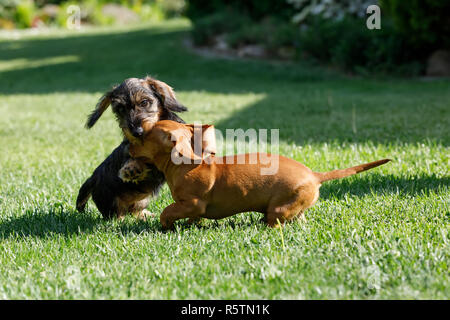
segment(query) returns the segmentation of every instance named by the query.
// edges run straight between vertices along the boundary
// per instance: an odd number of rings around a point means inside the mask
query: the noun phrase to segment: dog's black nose
[[[136,137],[141,137],[143,135],[143,131],[144,132],[142,127],[139,127],[134,130],[133,131],[133,135]]]

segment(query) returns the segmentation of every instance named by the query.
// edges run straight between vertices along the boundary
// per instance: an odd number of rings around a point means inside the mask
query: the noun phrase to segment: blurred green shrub
[[[14,15],[14,11],[15,7],[19,4],[19,0],[3,0],[5,1],[0,1],[0,18],[4,20],[12,20]]]
[[[41,7],[47,4],[61,4],[68,1],[66,0],[35,0],[36,5],[40,7]]]
[[[195,24],[197,20],[216,13],[226,11],[234,11],[246,16],[255,21],[258,21],[268,16],[275,16],[284,19],[290,19],[295,12],[294,8],[284,0],[204,0],[188,0],[186,15],[192,20]]]
[[[267,17],[259,22],[258,24],[253,23],[244,25],[230,33],[227,37],[227,42],[233,47],[237,47],[249,44],[262,44],[267,49],[272,52],[275,52],[278,48],[286,46],[294,46],[295,38],[298,32],[298,28],[290,23],[289,21],[284,21],[276,17]]]
[[[234,49],[247,44],[258,44],[264,46],[270,52],[275,52],[284,47],[297,53],[293,56],[309,57],[324,63],[333,65],[347,71],[362,73],[388,73],[414,75],[423,72],[426,59],[436,48],[450,48],[450,0],[444,0],[338,0],[286,0],[282,1],[250,0],[246,1],[234,0],[188,0],[187,15],[193,23],[193,40],[198,45],[220,44],[223,39]],[[381,30],[369,30],[366,26],[366,9],[370,4],[381,4]]]
[[[34,2],[30,0],[23,0],[18,3],[15,9],[14,18],[14,20],[16,24],[19,28],[27,28],[31,27],[33,20],[34,17],[36,13],[36,9],[34,5]]]
[[[361,18],[365,16],[367,7],[371,5],[377,4],[378,0],[285,0],[289,3],[296,9],[297,13],[292,17],[293,22],[299,23],[311,16],[318,16],[328,20],[328,19],[335,20],[340,20],[346,17],[357,17]]]
[[[39,25],[66,27],[67,20],[68,16],[67,9],[70,5],[75,5],[81,8],[81,24],[104,25],[110,25],[118,22],[123,24],[127,21],[151,20],[158,21],[168,18],[180,16],[184,13],[186,6],[185,0],[82,0],[80,1],[70,0],[0,0],[0,28],[27,28]],[[104,7],[108,5],[108,12],[105,12]],[[133,14],[138,19],[132,19]],[[51,16],[47,13],[51,11]],[[57,14],[52,14],[57,10]],[[129,9],[127,13],[125,8]],[[130,12],[131,9],[134,13]]]
[[[145,21],[149,20],[154,21],[160,21],[165,19],[166,18],[166,14],[165,13],[160,6],[158,1],[135,1],[131,7],[130,7],[134,12],[138,14],[141,19]]]
[[[185,14],[186,6],[186,1],[184,0],[157,0],[155,3],[160,7],[166,18],[179,17]]]
[[[393,21],[396,28],[414,47],[415,50],[422,55],[427,54],[433,50],[443,48],[450,48],[450,0],[412,0],[408,1],[396,0],[381,0],[382,9],[388,14]]]
[[[344,70],[361,73],[387,73],[409,75],[416,75],[423,71],[423,67],[416,55],[410,49],[410,45],[394,27],[391,22],[385,21],[381,30],[370,30],[365,27],[364,22],[360,19],[348,17],[338,21],[316,17],[310,20],[308,27],[298,34],[298,47],[301,52],[324,63],[330,63]]]
[[[239,29],[252,24],[252,22],[248,16],[227,9],[227,10],[217,12],[198,19],[195,22],[193,26],[193,39],[196,44],[199,45],[211,44],[213,40],[214,36],[226,33],[227,34],[232,33]]]
[[[114,18],[103,14],[102,11],[102,5],[98,1],[94,0],[86,0],[82,2],[73,0],[63,2],[59,7],[58,14],[56,20],[57,25],[64,28],[67,27],[67,23],[69,15],[68,8],[73,5],[79,6],[81,11],[81,23],[97,25],[110,25],[114,23]]]
[[[198,45],[210,45],[214,43],[216,35],[225,35],[225,40],[231,47],[235,48],[249,44],[262,44],[268,49],[274,51],[282,46],[293,46],[295,38],[298,28],[290,23],[289,20],[285,20],[275,17],[269,17],[262,19],[259,23],[255,23],[251,18],[244,14],[231,10],[226,10],[203,17],[197,20],[193,27],[193,32],[192,32],[194,43]]]

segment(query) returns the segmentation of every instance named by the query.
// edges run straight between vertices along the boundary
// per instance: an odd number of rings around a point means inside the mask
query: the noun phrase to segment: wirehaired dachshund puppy
[[[320,186],[325,181],[343,178],[379,166],[391,160],[386,159],[360,165],[351,168],[321,173],[313,171],[297,161],[280,156],[276,156],[278,170],[270,174],[262,174],[262,169],[269,165],[265,160],[269,154],[259,153],[221,157],[215,157],[215,136],[211,132],[214,127],[207,125],[197,127],[166,120],[154,124],[144,125],[145,136],[142,142],[132,143],[129,148],[131,156],[144,158],[155,165],[165,176],[175,202],[164,209],[160,217],[160,221],[164,229],[171,228],[174,222],[179,219],[188,218],[192,222],[201,218],[220,219],[242,212],[255,211],[264,213],[264,219],[269,226],[273,227],[299,216],[318,200]]]
[[[174,113],[188,110],[177,101],[174,90],[165,83],[149,77],[142,79],[130,78],[106,93],[99,101],[95,109],[88,117],[86,127],[91,129],[110,104],[124,136],[124,140],[96,169],[80,188],[76,202],[77,211],[83,212],[87,202],[91,196],[98,209],[104,218],[123,218],[128,212],[144,220],[151,214],[146,209],[149,203],[149,197],[157,195],[162,185],[165,181],[164,174],[153,165],[130,157],[128,148],[131,141],[136,141],[142,137],[143,132],[142,123],[155,123],[163,119],[169,119],[181,123],[185,122]]]

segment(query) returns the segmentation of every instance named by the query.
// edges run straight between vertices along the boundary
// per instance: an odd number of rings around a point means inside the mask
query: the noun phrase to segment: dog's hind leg
[[[267,210],[266,219],[267,224],[272,227],[276,227],[285,222],[290,220],[303,214],[305,210],[313,205],[317,201],[318,195],[318,187],[312,184],[308,184],[300,187],[295,190],[294,193],[286,197],[273,199]]]
[[[92,191],[96,182],[94,175],[93,175],[85,181],[79,191],[76,202],[76,207],[77,211],[82,212],[84,212],[86,205],[86,204],[91,196]]]

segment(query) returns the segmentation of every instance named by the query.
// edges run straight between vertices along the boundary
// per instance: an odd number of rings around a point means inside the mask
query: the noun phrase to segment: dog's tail
[[[95,184],[95,180],[94,176],[92,176],[88,179],[87,179],[81,187],[78,194],[76,202],[76,207],[77,211],[82,212],[84,212],[86,204],[90,197],[94,186]]]
[[[360,165],[345,169],[335,170],[327,172],[322,173],[314,172],[314,174],[318,179],[320,183],[330,180],[339,179],[347,177],[379,166],[388,162],[392,159],[384,159]]]

